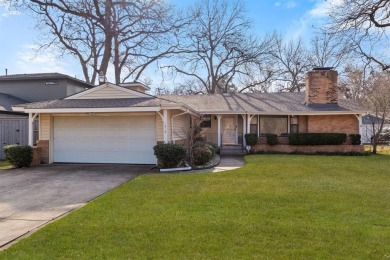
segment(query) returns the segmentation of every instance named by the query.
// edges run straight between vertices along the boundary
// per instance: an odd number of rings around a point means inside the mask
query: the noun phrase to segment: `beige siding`
[[[112,87],[108,86],[105,87],[92,92],[76,98],[77,99],[103,99],[122,98],[129,98],[140,97],[131,93],[125,92],[127,91],[122,91]]]
[[[186,114],[174,117],[173,120],[173,129],[171,125],[172,123],[172,116],[174,116],[183,113],[183,111],[179,110],[169,110],[167,111],[168,119],[167,126],[168,138],[168,142],[172,142],[172,135],[174,141],[186,139],[188,134],[188,130],[190,126],[190,115]],[[156,134],[157,142],[164,142],[163,124],[161,116],[156,113]],[[163,115],[163,112],[161,111],[161,115]]]
[[[51,123],[51,119],[50,114],[40,114],[39,119],[40,119],[39,128],[39,140],[50,140]]]
[[[168,138],[171,140],[173,136],[173,141],[187,139],[190,126],[190,117],[187,113],[183,115],[177,116],[173,118],[173,127],[171,127],[170,131],[170,135],[172,135]],[[172,116],[177,115],[182,113],[184,112],[176,110],[171,112],[171,120],[170,124],[172,121]]]

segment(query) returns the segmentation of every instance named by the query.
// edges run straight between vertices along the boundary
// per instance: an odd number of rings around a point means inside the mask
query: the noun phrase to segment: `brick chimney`
[[[305,101],[307,105],[320,104],[338,104],[338,90],[337,81],[338,75],[337,71],[333,70],[333,68],[323,67],[325,68],[314,68],[306,74],[306,92]]]

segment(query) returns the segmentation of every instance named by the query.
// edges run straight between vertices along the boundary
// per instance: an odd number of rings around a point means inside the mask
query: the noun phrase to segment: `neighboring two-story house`
[[[13,105],[28,103],[33,102],[60,99],[65,97],[85,90],[95,86],[84,81],[59,73],[39,73],[35,74],[22,74],[6,75],[0,76],[0,159],[4,159],[3,146],[10,144],[28,144],[28,114],[21,112],[17,112],[12,110]],[[38,126],[36,123],[35,131],[38,132]]]

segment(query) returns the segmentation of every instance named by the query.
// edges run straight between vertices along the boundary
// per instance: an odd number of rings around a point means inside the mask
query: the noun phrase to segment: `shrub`
[[[186,149],[183,145],[177,144],[159,144],[155,146],[154,147],[154,153],[156,156],[158,160],[158,165],[163,168],[174,168],[178,166],[180,162],[181,162],[186,159],[187,154]]]
[[[248,145],[253,145],[257,144],[258,138],[257,134],[249,133],[251,134],[245,134],[245,138],[247,146]]]
[[[361,135],[359,134],[350,134],[349,136],[351,140],[351,144],[354,145],[360,145],[361,143]]]
[[[278,143],[278,138],[277,134],[266,134],[266,136],[267,144],[272,146],[273,145],[277,145]]]
[[[16,168],[29,167],[32,161],[33,157],[32,147],[27,145],[7,145],[9,146],[4,146],[4,151],[6,159],[9,162]]]
[[[213,155],[216,154],[220,154],[220,147],[217,147],[219,146],[215,144],[210,142],[207,142],[207,144],[209,144],[213,149]]]
[[[346,140],[347,135],[343,133],[293,133],[289,135],[289,144],[292,145],[339,145],[345,142]]]
[[[192,151],[193,155],[193,162],[195,166],[199,165],[203,165],[205,164],[212,159],[215,153],[213,146],[207,143],[202,143],[193,147]]]

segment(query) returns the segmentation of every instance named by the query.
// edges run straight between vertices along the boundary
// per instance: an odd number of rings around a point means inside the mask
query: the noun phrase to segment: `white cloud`
[[[3,17],[3,18],[11,16],[16,16],[21,15],[21,12],[12,8],[10,2],[0,1],[0,18]]]
[[[294,8],[295,6],[296,8],[296,3],[293,1],[289,1],[285,4],[285,8],[290,9]]]
[[[62,59],[60,60],[56,58],[56,54],[52,52],[48,51],[44,51],[36,52],[38,47],[32,44],[27,44],[29,45],[24,45],[22,50],[17,53],[17,59],[16,63],[18,71],[25,73],[30,73],[53,72],[57,72],[67,74],[71,72],[65,69],[66,65]]]
[[[331,7],[333,6],[337,6],[342,4],[343,0],[329,0],[327,1],[319,1],[308,13],[311,17],[316,18],[321,18],[326,17],[329,13]]]
[[[281,7],[287,9],[291,9],[296,7],[297,6],[296,2],[292,0],[290,0],[286,1],[280,2],[282,1],[276,1],[274,4],[275,7]]]

